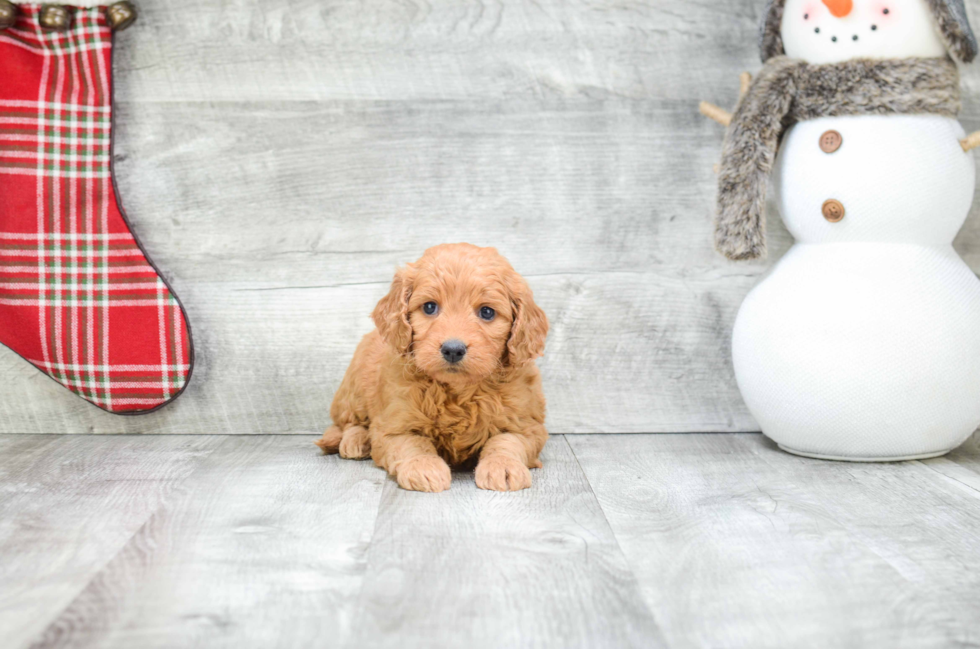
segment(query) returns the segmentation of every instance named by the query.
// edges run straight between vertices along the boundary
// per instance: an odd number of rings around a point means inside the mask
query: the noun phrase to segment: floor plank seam
[[[370,537],[364,548],[364,560],[363,571],[356,595],[353,599],[354,603],[354,615],[350,621],[351,636],[342,640],[340,646],[347,647],[354,636],[353,630],[358,628],[364,615],[364,591],[366,584],[366,577],[370,568],[368,557],[379,530],[379,526],[381,522],[380,511],[386,489],[390,488],[389,484],[394,482],[392,478],[386,475],[385,480],[379,493],[374,509],[374,520]],[[373,460],[360,460],[373,464]],[[354,460],[339,460],[343,461],[356,461]],[[375,467],[380,471],[380,467]]]
[[[953,476],[943,472],[932,466],[931,461],[915,460],[914,462],[926,468],[931,472],[939,476],[945,480],[955,483],[958,487],[967,489],[970,493],[980,495],[980,489],[973,485],[967,482],[965,482]],[[940,460],[945,458],[936,458]]]
[[[94,572],[89,580],[82,584],[67,603],[51,617],[44,628],[28,646],[32,649],[39,647],[45,647],[63,644],[60,642],[47,640],[49,633],[56,631],[58,626],[65,617],[67,612],[71,611],[92,586],[131,544],[134,540],[165,505],[161,503],[161,506],[153,510],[116,551]]]
[[[144,530],[154,518],[174,502],[176,493],[193,477],[202,471],[207,460],[220,448],[224,446],[224,442],[216,445],[200,458],[197,466],[178,482],[174,484],[158,506],[152,509],[142,521],[111,556],[92,574],[90,579],[80,586],[76,593],[72,597],[56,614],[51,617],[49,622],[29,646],[34,647],[45,647],[50,645],[45,640],[49,633],[78,602],[88,590],[122,554]],[[96,433],[87,436],[100,437]]]
[[[616,533],[615,529],[609,520],[598,496],[582,464],[580,459],[575,452],[574,448],[567,440],[566,435],[561,435],[562,440],[570,452],[580,470],[592,496],[598,506],[603,520],[606,524],[616,544],[616,548],[622,556],[636,587],[638,593],[642,593],[640,582],[635,569],[622,547],[619,537]],[[640,599],[644,607],[650,615],[656,625],[662,632],[664,628],[654,611],[650,607],[645,597],[640,596]]]

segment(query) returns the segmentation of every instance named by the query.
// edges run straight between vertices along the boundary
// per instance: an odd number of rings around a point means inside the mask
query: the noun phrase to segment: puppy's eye
[[[488,321],[492,321],[495,316],[495,310],[487,306],[482,306],[479,312],[479,315],[483,320]]]
[[[426,315],[434,315],[438,311],[438,307],[437,303],[433,302],[426,302],[423,306],[423,310]]]

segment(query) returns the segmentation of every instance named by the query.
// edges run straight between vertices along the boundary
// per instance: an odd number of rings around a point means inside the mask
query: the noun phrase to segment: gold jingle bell
[[[42,5],[39,16],[39,23],[43,30],[50,31],[66,31],[70,28],[72,19],[71,14],[66,6],[59,5],[48,4]]]
[[[7,0],[0,0],[0,30],[13,26],[17,20],[17,6]]]
[[[114,31],[120,31],[126,29],[136,21],[137,17],[137,13],[135,8],[130,2],[122,1],[109,6],[106,11],[107,19],[110,26]]]

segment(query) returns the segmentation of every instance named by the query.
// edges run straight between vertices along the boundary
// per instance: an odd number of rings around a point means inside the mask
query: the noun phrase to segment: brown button
[[[819,145],[822,151],[829,154],[837,151],[840,147],[842,143],[842,137],[839,132],[832,130],[828,130],[822,134],[819,141]]]
[[[71,15],[69,11],[65,6],[47,4],[49,5],[42,5],[39,15],[39,22],[42,28],[46,31],[67,31],[71,25]]]
[[[122,31],[134,23],[138,15],[135,8],[130,2],[122,1],[109,6],[106,11],[107,18],[111,28],[115,31]]]
[[[827,221],[834,223],[841,221],[845,215],[845,209],[841,202],[835,199],[829,199],[822,204],[822,214]]]
[[[13,26],[17,20],[17,6],[7,0],[0,0],[0,30]]]

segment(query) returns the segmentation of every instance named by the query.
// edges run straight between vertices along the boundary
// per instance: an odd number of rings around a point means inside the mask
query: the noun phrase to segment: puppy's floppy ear
[[[408,317],[408,304],[412,291],[415,274],[415,269],[411,263],[397,270],[388,294],[379,301],[371,316],[383,340],[402,354],[406,354],[411,346],[413,334]]]
[[[507,345],[508,363],[513,367],[521,367],[543,355],[549,324],[544,311],[534,303],[532,292],[526,281],[515,272],[512,272],[508,282],[513,308],[513,321]]]

